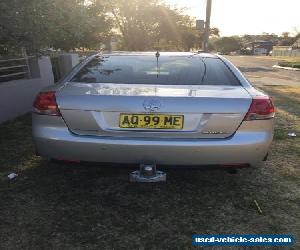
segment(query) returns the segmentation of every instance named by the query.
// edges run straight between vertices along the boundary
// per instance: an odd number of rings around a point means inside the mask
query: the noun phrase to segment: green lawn
[[[286,67],[300,68],[300,57],[296,57],[278,56],[268,56],[266,57],[256,57],[264,60],[272,60],[276,62],[279,66]]]
[[[282,56],[271,56],[263,57],[259,56],[261,57],[257,57],[261,59],[266,59],[278,61],[283,61],[296,62],[300,62],[300,57],[296,57]]]
[[[264,89],[273,97],[278,109],[276,120],[276,132],[269,159],[263,167],[241,170],[235,176],[222,171],[168,170],[167,182],[158,184],[133,184],[128,182],[128,169],[112,168],[101,168],[96,165],[87,167],[80,165],[49,163],[34,155],[34,151],[31,138],[31,123],[30,116],[26,115],[15,120],[0,125],[0,249],[191,249],[191,235],[197,233],[207,234],[216,233],[261,234],[287,233],[293,234],[298,242],[296,246],[286,249],[300,249],[300,126],[300,88],[276,86],[265,86]],[[11,172],[17,172],[19,176],[9,184],[6,176]],[[287,132],[296,132],[299,136],[293,139],[287,136]],[[258,201],[263,213],[259,213],[253,201]],[[269,249],[284,249],[273,247]]]
[[[284,67],[300,68],[300,57],[272,57],[278,60],[278,65]]]
[[[300,70],[300,61],[290,61],[286,60],[284,61],[279,61],[278,64],[279,66],[286,67],[299,68]]]

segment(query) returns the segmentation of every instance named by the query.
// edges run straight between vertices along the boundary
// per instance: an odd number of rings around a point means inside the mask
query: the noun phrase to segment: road
[[[248,79],[251,82],[258,86],[261,85],[275,85],[296,86],[300,86],[300,71],[295,71],[280,69],[272,68],[273,65],[277,64],[278,59],[272,57],[260,56],[261,57],[255,56],[226,56],[227,60],[228,59],[242,71]]]

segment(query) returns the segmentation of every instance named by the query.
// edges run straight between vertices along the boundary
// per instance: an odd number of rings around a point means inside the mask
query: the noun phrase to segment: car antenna
[[[158,50],[155,54],[157,61],[157,79],[159,75],[159,67],[158,62],[160,55],[159,51]]]

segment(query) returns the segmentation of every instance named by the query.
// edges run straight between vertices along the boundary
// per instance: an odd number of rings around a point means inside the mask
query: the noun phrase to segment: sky
[[[247,34],[260,34],[263,32],[279,34],[286,31],[292,34],[296,33],[295,28],[300,32],[300,0],[218,0],[212,0],[212,4],[211,27],[216,27],[220,29],[222,36],[240,35]],[[168,4],[188,8],[186,13],[198,19],[205,19],[206,0],[165,0]]]

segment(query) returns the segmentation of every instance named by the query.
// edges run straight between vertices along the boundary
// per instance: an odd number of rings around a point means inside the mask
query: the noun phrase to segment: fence
[[[24,57],[22,58],[8,59],[4,60],[0,60],[0,82],[4,82],[12,80],[25,79],[31,78],[31,74],[29,64],[29,59],[34,57]]]
[[[36,95],[41,89],[54,83],[51,63],[49,57],[43,57],[39,58],[35,57],[31,57],[26,60],[23,58],[1,60],[2,64],[1,68],[4,68],[0,74],[2,80],[6,78],[6,82],[2,81],[0,84],[0,123],[7,120],[12,119],[31,110],[33,101]]]
[[[272,56],[284,56],[295,57],[299,57],[300,55],[300,48],[295,48],[288,46],[275,46],[273,47]]]

